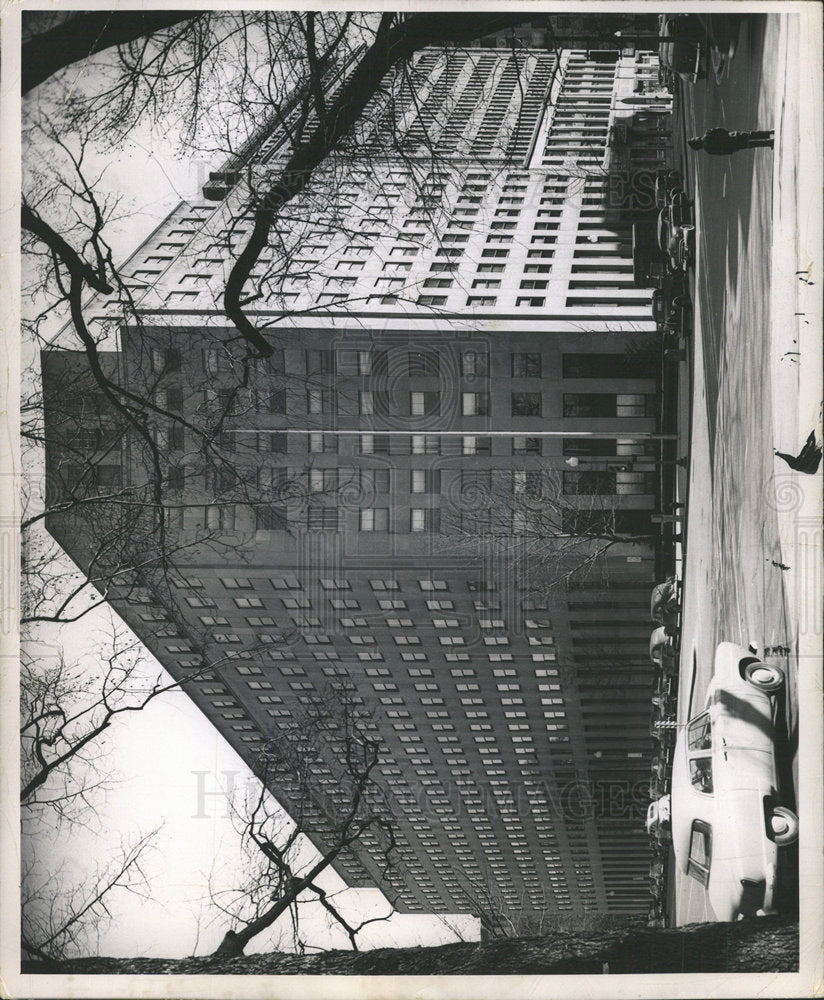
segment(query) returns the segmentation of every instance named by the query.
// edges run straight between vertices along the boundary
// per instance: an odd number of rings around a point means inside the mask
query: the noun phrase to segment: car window
[[[693,786],[698,790],[705,793],[710,793],[713,791],[712,770],[712,762],[710,757],[698,757],[690,760],[690,779]]]
[[[709,874],[711,855],[711,847],[712,831],[709,825],[701,821],[695,821],[692,826],[687,873],[706,886],[709,881]]]
[[[711,725],[709,713],[705,713],[689,723],[687,731],[688,747],[689,751],[703,750],[711,748]]]

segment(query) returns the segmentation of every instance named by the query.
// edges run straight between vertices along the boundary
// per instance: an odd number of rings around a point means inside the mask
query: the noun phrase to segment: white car
[[[660,626],[651,632],[649,647],[649,656],[655,667],[661,670],[664,675],[669,675],[678,671],[678,652],[673,638],[669,633],[667,626]]]
[[[773,912],[779,848],[797,841],[799,824],[796,814],[780,802],[774,745],[773,696],[784,685],[783,671],[777,666],[761,662],[749,649],[726,641],[717,647],[712,681],[707,691],[704,709],[680,730],[675,747],[671,792],[671,821],[675,856],[678,867],[705,887],[717,920],[726,921]]]
[[[647,813],[646,824],[646,829],[647,833],[651,833],[654,828],[668,825],[671,821],[671,799],[669,793],[650,803]]]

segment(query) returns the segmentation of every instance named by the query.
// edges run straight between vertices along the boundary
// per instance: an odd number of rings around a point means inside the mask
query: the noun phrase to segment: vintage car
[[[669,201],[670,194],[675,190],[681,190],[683,186],[683,182],[681,174],[675,170],[660,170],[655,173],[654,190],[655,205],[659,210],[665,208]]]
[[[660,626],[651,633],[649,647],[649,653],[652,663],[666,676],[678,671],[678,651],[673,638],[670,634],[667,626]]]
[[[676,624],[679,607],[678,581],[675,576],[671,576],[661,583],[655,586],[651,594],[650,605],[650,617],[653,622],[663,626]]]
[[[777,878],[779,849],[796,841],[799,827],[797,815],[782,802],[777,775],[773,718],[773,696],[785,682],[781,667],[759,661],[750,649],[726,641],[717,647],[712,680],[708,688],[704,708],[681,729],[676,742],[671,791],[671,824],[676,863],[682,871],[705,887],[717,920],[728,921],[772,912]]]
[[[685,336],[689,334],[692,326],[692,305],[687,293],[675,294],[664,288],[660,288],[653,291],[652,302],[652,315],[660,332],[664,333],[669,332]]]
[[[705,33],[702,25],[695,15],[681,13],[659,15],[659,63],[687,82],[694,83],[703,75],[701,63],[702,51],[702,42]]]
[[[668,794],[662,796],[655,801],[651,802],[648,808],[645,827],[648,834],[660,827],[669,827],[671,819],[670,802],[670,795]]]

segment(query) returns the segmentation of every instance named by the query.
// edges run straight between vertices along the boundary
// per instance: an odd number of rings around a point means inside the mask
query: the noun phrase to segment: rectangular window
[[[565,495],[607,495],[616,493],[615,473],[610,471],[594,470],[563,471],[563,491]]]
[[[519,436],[512,437],[512,455],[541,455],[541,440],[539,437]]]
[[[389,528],[389,508],[365,508],[360,511],[360,530],[364,532],[387,532]]]
[[[410,392],[410,415],[415,416],[420,416],[437,415],[440,411],[440,393],[435,391],[422,392],[418,391]]]
[[[636,417],[653,416],[655,408],[655,396],[651,394],[620,394],[594,393],[564,393],[564,417]]]
[[[359,474],[361,492],[366,495],[370,492],[385,493],[390,491],[390,468],[375,468],[373,469],[361,468]]]
[[[438,435],[419,435],[412,435],[410,441],[410,453],[414,455],[425,454],[440,454],[440,446],[441,440]]]
[[[542,359],[540,353],[524,353],[520,352],[511,354],[511,375],[514,377],[533,377],[540,378],[542,374]]]
[[[462,392],[462,415],[469,416],[484,416],[490,414],[490,394],[485,392]]]
[[[339,530],[339,512],[337,508],[329,507],[310,507],[308,511],[307,522],[307,527],[311,530]]]
[[[333,453],[337,452],[337,436],[320,432],[310,432],[308,441],[310,453]]]
[[[412,508],[410,511],[410,531],[415,532],[438,532],[440,529],[440,509],[418,508]]]
[[[532,417],[540,417],[542,414],[542,400],[541,393],[511,393],[511,412],[512,416]]]
[[[408,353],[408,376],[438,377],[440,373],[440,364],[438,352],[433,351],[414,351]]]
[[[255,515],[255,524],[256,530],[266,530],[271,531],[288,530],[288,514],[285,506],[271,505],[256,505],[254,509]]]
[[[441,488],[440,481],[440,469],[417,469],[410,471],[410,492],[415,493],[430,494],[439,493]]]
[[[475,349],[462,351],[462,377],[468,377],[487,376],[489,369],[489,356],[486,352],[482,352]]]
[[[489,455],[491,452],[491,438],[482,436],[468,435],[464,435],[462,439],[462,453],[464,456],[473,455]]]
[[[652,355],[632,355],[625,353],[588,353],[564,354],[562,360],[563,378],[656,378],[656,362]]]

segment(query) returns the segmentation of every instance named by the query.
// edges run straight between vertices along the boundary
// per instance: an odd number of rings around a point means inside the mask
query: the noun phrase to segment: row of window
[[[656,398],[653,394],[635,393],[563,393],[563,417],[646,417],[655,415]],[[359,416],[386,416],[400,412],[397,401],[387,390],[369,390],[358,393]],[[415,417],[442,415],[440,390],[408,392],[405,414]],[[543,417],[543,396],[541,392],[510,392],[509,414],[514,417]],[[492,416],[492,393],[483,391],[460,392],[460,412],[462,416]],[[338,413],[336,393],[332,390],[309,388],[307,392],[307,410],[312,416]],[[640,365],[625,377],[641,378],[645,366]]]

